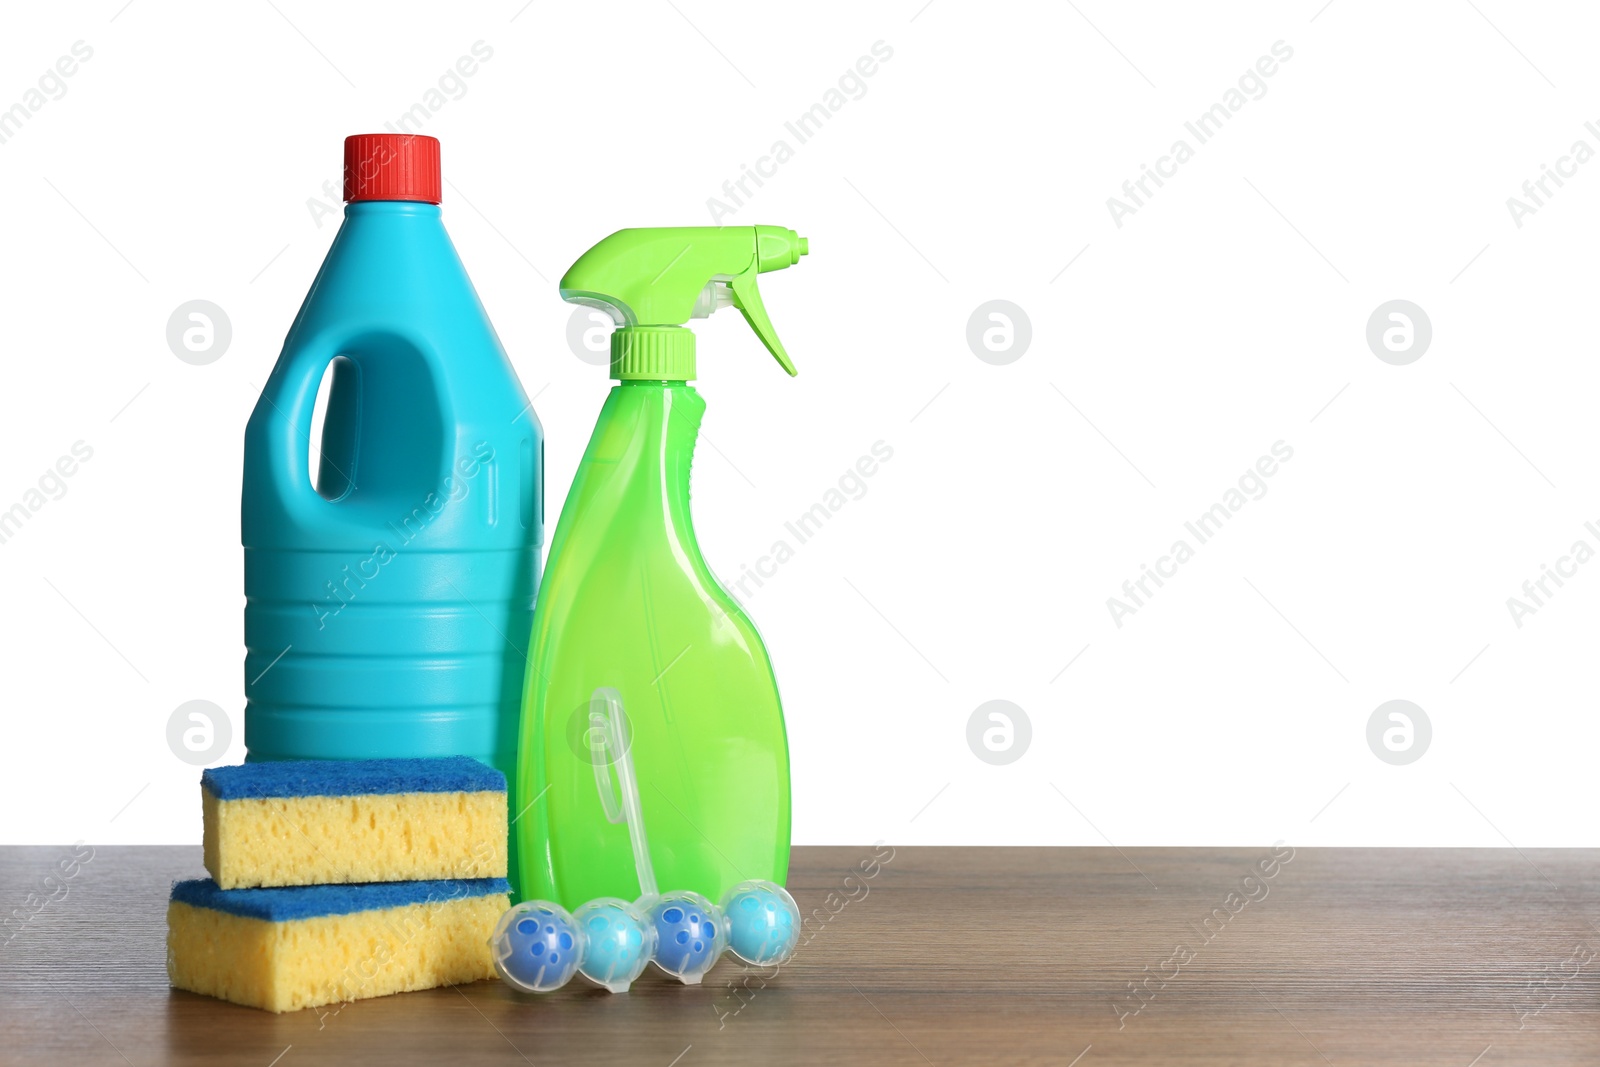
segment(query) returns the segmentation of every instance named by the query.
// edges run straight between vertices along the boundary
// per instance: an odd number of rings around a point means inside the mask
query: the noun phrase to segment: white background
[[[609,382],[571,352],[554,280],[590,244],[620,226],[712,223],[706,200],[784,137],[796,152],[727,222],[789,225],[811,238],[810,258],[761,284],[801,376],[787,380],[732,311],[698,327],[707,422],[695,470],[696,519],[714,568],[735,577],[881,439],[894,456],[748,603],[779,670],[793,750],[796,842],[1183,844],[1593,845],[1600,564],[1590,564],[1518,628],[1505,602],[1600,519],[1594,304],[1600,161],[1580,170],[1519,229],[1505,202],[1600,120],[1595,14],[1577,5],[1346,0],[1216,5],[885,3],[388,4],[361,8],[282,0],[216,4],[105,0],[13,10],[0,41],[0,109],[13,105],[80,39],[94,54],[0,151],[5,388],[0,394],[0,511],[18,502],[79,439],[94,455],[0,552],[7,718],[0,750],[0,842],[198,842],[198,772],[167,749],[167,718],[185,700],[214,700],[233,716],[232,763],[242,758],[242,584],[238,513],[243,425],[336,226],[306,206],[340,170],[342,137],[394,121],[481,39],[494,54],[420,130],[443,139],[446,223],[545,425],[552,522]],[[1280,439],[1295,452],[1255,499],[1119,629],[1105,604]],[[208,367],[180,363],[164,339],[168,315],[191,298],[215,301],[232,320],[232,346]],[[1391,298],[1417,302],[1432,320],[1432,346],[1407,367],[1380,362],[1364,340],[1368,315]],[[1391,767],[1368,750],[1365,724],[1379,703],[1400,697],[1427,710],[1434,738],[1417,762]],[[968,716],[992,698],[1024,708],[1033,737],[1022,759],[992,767],[967,748]],[[1014,363],[989,365],[967,346],[968,317],[991,298],[1025,309],[1033,341]],[[1199,146],[1182,126],[1214,104],[1279,40],[1294,53],[1211,142]],[[894,54],[807,144],[784,131],[881,40]],[[1183,136],[1196,155],[1119,229],[1105,202]]]

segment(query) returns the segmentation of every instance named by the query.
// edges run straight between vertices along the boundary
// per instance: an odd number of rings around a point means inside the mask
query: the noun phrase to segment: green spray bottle
[[[611,777],[618,754],[607,749],[591,698],[602,689],[621,701],[623,741],[632,764],[655,877],[664,889],[693,890],[715,900],[742,879],[786,880],[790,838],[790,790],[787,741],[777,687],[767,652],[752,621],[711,573],[696,542],[689,507],[690,464],[705,404],[695,389],[695,335],[683,324],[730,305],[737,308],[786,372],[797,373],[770,323],[756,286],[757,274],[793,266],[809,249],[796,232],[776,226],[625,228],[585,252],[559,283],[564,300],[606,310],[618,324],[611,337],[611,372],[614,380],[556,526],[535,611],[521,717],[513,808],[518,899],[543,898],[571,907],[599,897],[639,897],[642,885]]]

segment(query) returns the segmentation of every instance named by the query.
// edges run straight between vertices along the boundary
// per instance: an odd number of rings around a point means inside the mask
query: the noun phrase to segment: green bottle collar
[[[685,326],[621,326],[611,333],[611,377],[616,380],[688,381],[696,377],[695,334]]]

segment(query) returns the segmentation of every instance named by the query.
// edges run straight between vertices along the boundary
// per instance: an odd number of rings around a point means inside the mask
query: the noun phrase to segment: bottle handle
[[[327,503],[318,493],[309,474],[310,435],[318,390],[329,367],[341,354],[337,343],[314,338],[275,368],[260,396],[254,418],[263,418],[265,422],[261,429],[260,452],[266,459],[262,471],[274,491],[273,495],[289,510],[305,510]]]

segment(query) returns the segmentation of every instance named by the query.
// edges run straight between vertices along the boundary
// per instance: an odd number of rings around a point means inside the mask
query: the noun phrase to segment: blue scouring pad
[[[467,897],[509,893],[509,883],[503,878],[477,878],[259,888],[223,890],[211,879],[196,879],[174,882],[170,899],[192,906],[270,922],[285,922],[428,903],[445,902]]]
[[[380,795],[407,793],[449,793],[506,792],[505,774],[471,757],[453,757],[356,760],[303,760],[271,761],[208,769],[202,773],[202,788],[221,800],[327,796]]]

